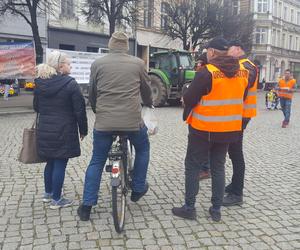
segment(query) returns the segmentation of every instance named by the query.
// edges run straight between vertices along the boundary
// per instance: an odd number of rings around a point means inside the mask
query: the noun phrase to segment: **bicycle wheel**
[[[122,168],[122,164],[119,168],[120,173],[119,177],[119,181],[120,181],[119,185],[113,186],[112,187],[112,212],[114,224],[116,232],[120,233],[123,231],[125,222],[126,199],[127,192],[125,182],[125,176],[123,166]]]
[[[127,183],[130,188],[131,188],[131,184],[133,172],[135,156],[135,151],[133,146],[128,139],[127,146],[127,174],[128,172],[127,179],[128,183]]]

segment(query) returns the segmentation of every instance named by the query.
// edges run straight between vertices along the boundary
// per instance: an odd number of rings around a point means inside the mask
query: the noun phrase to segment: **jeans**
[[[112,136],[114,132],[108,131],[100,131],[94,130],[93,135],[93,151],[92,158],[86,172],[85,179],[84,189],[83,194],[83,205],[91,206],[97,204],[100,185],[102,173],[108,156],[108,153],[111,147],[113,140]],[[147,128],[145,126],[139,130],[141,131],[130,131],[126,132],[127,135],[130,141],[133,145],[135,150],[135,157],[131,188],[135,192],[143,192],[145,188],[146,177],[148,168],[150,153],[150,145],[147,132]]]
[[[195,207],[196,197],[199,191],[199,173],[201,169],[201,166],[205,165],[209,160],[210,164],[212,182],[212,196],[211,201],[214,208],[219,209],[223,203],[223,199],[225,186],[225,164],[226,156],[228,149],[228,143],[219,143],[211,142],[204,140],[200,137],[194,134],[190,133],[188,137],[188,143],[187,152],[185,160],[185,204],[190,207]]]
[[[232,180],[230,186],[230,193],[232,193],[236,195],[241,196],[243,195],[244,182],[245,168],[245,164],[243,152],[243,133],[241,133],[240,138],[237,142],[231,143],[229,144],[228,153],[230,158],[232,162],[233,170]]]
[[[44,170],[44,174],[45,192],[50,194],[51,192],[52,194],[53,200],[58,201],[61,197],[61,191],[63,186],[65,175],[65,170],[67,165],[68,159],[50,159],[52,160],[48,160]]]
[[[284,121],[288,123],[290,119],[291,109],[292,100],[291,99],[283,98],[281,96],[280,101],[280,106],[281,104],[282,111],[284,115]]]

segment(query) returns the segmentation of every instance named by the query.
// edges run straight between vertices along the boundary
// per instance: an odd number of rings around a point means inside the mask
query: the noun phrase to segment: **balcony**
[[[291,58],[299,60],[300,58],[300,51],[284,49],[284,48],[277,47],[267,44],[253,44],[252,51],[254,53],[262,55],[269,55],[285,57]]]

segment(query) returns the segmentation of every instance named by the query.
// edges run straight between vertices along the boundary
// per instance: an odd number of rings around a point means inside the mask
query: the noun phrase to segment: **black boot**
[[[196,220],[196,209],[193,207],[189,207],[186,205],[181,206],[183,207],[173,207],[172,209],[172,213],[176,216],[186,219],[192,220]]]
[[[142,198],[147,192],[149,188],[149,185],[146,181],[145,186],[145,190],[142,192],[136,192],[132,191],[131,196],[131,201],[136,202]]]
[[[77,212],[78,216],[79,216],[81,221],[88,221],[90,219],[90,215],[92,206],[87,206],[82,204],[78,207]]]
[[[242,205],[243,203],[243,196],[236,195],[231,193],[228,194],[228,195],[223,198],[223,206],[227,206]]]
[[[210,214],[213,221],[218,222],[221,220],[221,210],[219,209],[215,209],[211,206],[209,209],[209,214]]]

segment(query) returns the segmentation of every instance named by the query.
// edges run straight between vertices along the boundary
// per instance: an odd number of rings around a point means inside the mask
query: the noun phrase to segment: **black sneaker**
[[[186,219],[192,220],[196,220],[196,209],[191,207],[186,206],[188,205],[184,205],[181,207],[176,207],[172,208],[172,213],[176,216]]]
[[[142,198],[147,192],[149,188],[149,186],[147,182],[145,184],[145,191],[141,192],[136,192],[132,191],[131,196],[131,200],[132,202],[136,202]]]
[[[223,198],[223,206],[227,206],[242,205],[243,203],[243,196],[239,196],[234,194],[229,193],[231,194],[229,194]]]
[[[225,192],[227,193],[231,193],[232,191],[232,184],[231,183],[225,187]]]
[[[92,206],[80,205],[77,210],[77,213],[80,218],[81,221],[88,221],[90,219],[90,215]]]
[[[220,209],[215,209],[211,206],[209,209],[209,212],[213,221],[218,222],[221,220],[221,213]]]

